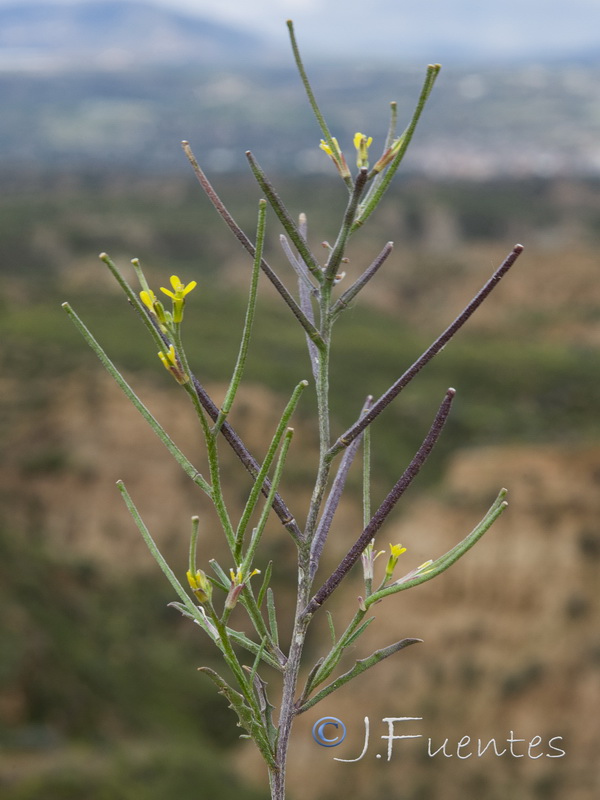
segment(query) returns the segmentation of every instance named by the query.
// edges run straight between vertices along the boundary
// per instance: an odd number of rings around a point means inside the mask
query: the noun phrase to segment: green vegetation
[[[191,786],[202,786],[203,797],[227,798],[240,787],[230,774],[224,752],[236,741],[226,704],[196,672],[195,665],[206,660],[205,653],[199,653],[194,632],[166,605],[172,598],[162,581],[138,575],[132,583],[109,578],[92,563],[67,558],[42,540],[32,541],[5,527],[0,536],[0,626],[2,630],[2,658],[0,662],[0,685],[21,704],[21,724],[12,726],[0,718],[0,774],[17,752],[29,753],[15,782],[2,787],[6,800],[36,800],[41,797],[135,800],[163,800],[166,796],[186,796]],[[247,790],[243,797],[256,800],[263,796]],[[35,755],[50,757],[36,766]]]
[[[13,753],[27,753],[27,767],[2,789],[7,800],[35,800],[39,797],[144,800],[187,795],[201,785],[200,797],[255,799],[251,789],[233,788],[227,754],[237,735],[225,703],[195,671],[206,660],[188,623],[165,605],[173,598],[162,577],[112,578],[92,562],[54,552],[43,531],[14,530],[10,510],[29,498],[2,490],[0,554],[0,696],[14,696],[21,705],[12,715],[0,710],[0,740],[9,759]],[[129,372],[156,374],[155,355],[134,332],[136,320],[105,280],[95,254],[105,249],[122,264],[137,255],[161,285],[173,271],[198,282],[197,313],[187,317],[185,334],[189,356],[204,383],[225,381],[235,355],[238,335],[222,319],[223,300],[243,325],[243,291],[249,279],[249,266],[234,247],[224,249],[221,225],[202,201],[195,183],[175,178],[159,182],[122,175],[101,179],[91,175],[8,181],[8,192],[0,202],[0,370],[5,381],[18,382],[28,390],[1,396],[0,445],[3,449],[14,427],[26,429],[28,418],[44,413],[46,399],[69,377],[95,368],[93,357],[58,307],[66,294],[110,354]],[[517,269],[559,280],[561,266],[547,264],[548,251],[534,248],[550,230],[566,232],[576,221],[581,244],[596,245],[598,208],[588,198],[598,191],[594,183],[571,185],[570,203],[562,202],[561,183],[444,184],[426,187],[416,180],[403,186],[394,199],[400,227],[408,232],[408,249],[397,251],[385,298],[348,314],[337,331],[339,361],[333,377],[335,424],[341,429],[354,419],[363,400],[349,377],[361,371],[361,384],[376,394],[389,382],[391,366],[406,367],[452,319],[456,296],[465,301],[517,239],[535,242]],[[596,297],[584,290],[596,284],[595,274],[585,278],[587,251],[572,253],[572,240],[558,239],[582,288],[576,303],[531,298],[524,287],[516,300],[491,299],[498,306],[484,326],[463,331],[386,413],[389,436],[373,431],[377,476],[385,485],[396,478],[419,442],[439,399],[450,384],[458,389],[457,401],[440,444],[435,468],[425,469],[421,486],[438,478],[445,459],[456,447],[517,441],[569,443],[599,441],[593,342],[571,330],[582,309],[588,326],[597,325],[600,314]],[[273,304],[261,280],[258,303],[269,306],[269,314],[259,314],[246,376],[284,397],[300,378],[310,377],[301,333],[281,323],[287,311]],[[331,205],[342,200],[329,182],[313,197],[304,182],[296,182],[286,198],[295,211],[310,209],[309,234],[328,235]],[[37,447],[23,434],[18,460],[24,478],[68,472],[69,454],[59,442]],[[437,203],[453,217],[458,243],[447,253],[431,247],[435,223],[427,210]],[[250,228],[254,222],[243,218],[251,182],[226,176],[219,188],[241,222]],[[362,238],[349,272],[373,254],[370,240]],[[427,298],[434,272],[444,296],[429,307]],[[283,262],[270,242],[269,260],[283,271]],[[38,756],[51,754],[52,766],[32,766]],[[268,343],[273,359],[260,358]]]

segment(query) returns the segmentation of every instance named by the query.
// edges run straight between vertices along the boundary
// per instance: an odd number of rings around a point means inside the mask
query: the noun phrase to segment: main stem
[[[309,548],[304,545],[299,557],[298,567],[298,593],[294,627],[287,661],[284,674],[282,697],[278,729],[278,734],[275,757],[277,767],[269,770],[269,776],[272,800],[285,800],[285,783],[287,759],[291,731],[293,722],[297,712],[295,704],[295,699],[302,654],[307,631],[310,620],[309,616],[302,617],[302,611],[309,599],[310,587],[308,583],[309,565]]]
[[[310,598],[311,585],[310,570],[310,548],[316,529],[330,470],[331,458],[328,454],[330,447],[329,380],[329,365],[332,321],[330,309],[331,295],[331,283],[326,283],[321,287],[320,331],[325,347],[319,351],[319,364],[316,379],[316,390],[320,446],[318,471],[307,517],[305,532],[298,554],[298,586],[295,619],[287,662],[285,666],[275,759],[277,767],[269,770],[269,776],[272,800],[285,800],[285,778],[290,735],[294,719],[297,713],[295,701],[302,654],[307,632],[312,616],[304,613]]]
[[[329,383],[329,369],[332,321],[330,311],[331,289],[331,282],[325,282],[321,287],[320,310],[320,333],[325,346],[318,353],[319,362],[316,377],[316,391],[319,431],[319,462],[317,475],[308,513],[304,539],[310,544],[315,533],[329,474],[331,459],[329,455],[330,444]]]

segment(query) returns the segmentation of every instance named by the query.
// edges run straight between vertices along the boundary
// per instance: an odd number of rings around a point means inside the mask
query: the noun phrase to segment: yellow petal
[[[156,302],[156,297],[152,291],[148,291],[142,290],[139,295],[142,302],[147,307],[152,311],[154,310],[153,307],[155,300]]]

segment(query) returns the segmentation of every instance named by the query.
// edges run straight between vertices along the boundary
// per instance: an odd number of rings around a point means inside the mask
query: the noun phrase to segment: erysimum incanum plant
[[[345,651],[358,640],[372,620],[376,602],[435,578],[461,557],[480,539],[506,507],[505,490],[501,490],[490,509],[466,537],[447,552],[397,578],[395,570],[405,547],[391,544],[383,575],[376,581],[374,560],[387,551],[377,549],[376,538],[390,513],[419,472],[438,440],[450,411],[456,390],[449,387],[417,452],[375,511],[370,502],[370,426],[416,375],[448,343],[498,284],[523,250],[518,244],[448,328],[377,398],[368,396],[354,423],[338,437],[332,436],[329,381],[334,324],[391,255],[393,244],[388,242],[377,256],[343,291],[340,287],[349,241],[379,205],[405,154],[441,67],[429,65],[415,110],[402,134],[397,134],[397,107],[392,103],[389,132],[377,159],[370,165],[375,145],[371,136],[358,132],[353,136],[354,156],[348,159],[326,123],[308,80],[290,21],[288,26],[296,65],[321,132],[321,149],[329,156],[345,187],[346,200],[336,238],[323,264],[309,247],[305,214],[295,222],[252,152],[246,153],[249,165],[265,197],[259,201],[256,234],[252,241],[229,213],[198,163],[188,142],[183,143],[184,152],[213,206],[250,257],[252,268],[245,321],[238,356],[222,406],[217,407],[188,362],[182,336],[185,310],[197,283],[170,276],[170,287],[157,296],[149,286],[137,258],[132,263],[142,290],[135,292],[106,253],[100,257],[121,286],[157,350],[160,361],[186,393],[196,413],[208,456],[208,475],[201,474],[148,411],[69,304],[63,306],[109,372],[198,489],[214,505],[230,554],[230,564],[222,565],[203,556],[198,564],[199,517],[192,518],[187,576],[177,575],[164,559],[122,481],[117,486],[151,552],[171,584],[177,599],[172,605],[199,626],[209,646],[217,648],[228,669],[225,677],[211,668],[200,668],[226,697],[247,737],[253,739],[267,764],[272,800],[284,800],[287,753],[294,719],[380,661],[421,640],[410,638],[391,643],[359,660],[341,676],[338,668]],[[254,319],[259,276],[262,271],[291,311],[290,324],[299,324],[304,330],[311,369],[310,380],[299,381],[281,415],[262,463],[253,455],[228,420],[244,371]],[[309,508],[292,510],[278,490],[293,432],[289,424],[298,403],[311,383],[316,397],[319,437],[319,456]],[[261,540],[268,518],[276,515],[297,553],[297,596],[289,643],[279,640],[274,593],[270,586],[273,565],[267,562]],[[324,579],[317,573],[351,465],[361,449],[363,456],[363,520],[339,565]],[[303,664],[304,643],[311,623],[356,564],[361,561],[364,588],[344,632],[338,636],[330,616],[332,641],[313,666]],[[241,515],[234,519],[225,500],[219,469],[220,448],[230,447],[254,480]],[[293,291],[263,256],[267,204],[272,208],[283,229],[279,242],[298,286]],[[264,670],[280,674],[280,695],[275,707],[268,696]],[[246,613],[253,634],[242,632],[230,620],[236,606]]]

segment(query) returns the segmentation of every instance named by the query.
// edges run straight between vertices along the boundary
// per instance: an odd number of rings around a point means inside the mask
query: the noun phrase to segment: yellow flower
[[[393,545],[390,544],[391,557],[398,559],[401,554],[405,552],[407,548],[403,547],[399,544]]]
[[[171,275],[170,281],[173,291],[161,287],[161,291],[162,291],[169,296],[174,299],[181,297],[183,297],[193,290],[197,285],[197,281],[191,281],[187,286],[183,284],[179,277],[175,275]]]
[[[212,586],[206,575],[203,571],[198,569],[195,574],[188,570],[187,575],[188,582],[194,594],[201,604],[211,599],[212,591]]]
[[[141,291],[139,295],[142,302],[149,310],[158,319],[160,327],[163,333],[167,333],[167,328],[168,320],[162,303],[157,298],[151,289]]]
[[[239,586],[244,584],[252,577],[257,574],[260,574],[260,570],[254,569],[248,576],[244,576],[240,565],[234,573],[234,569],[230,569],[230,575],[233,586]]]
[[[157,300],[156,296],[152,290],[146,291],[140,291],[140,298],[146,307],[152,312],[154,312],[154,304]]]
[[[337,139],[333,136],[332,141],[334,148],[331,148],[323,138],[320,142],[320,148],[330,156],[335,159],[341,155],[341,151],[338,144]]]
[[[179,361],[175,352],[175,348],[172,344],[166,354],[162,351],[159,351],[158,356],[165,367],[173,376],[179,384],[186,384],[189,380],[189,376],[183,372]]]
[[[320,140],[320,148],[331,157],[331,158],[343,179],[350,178],[350,172],[343,154],[335,137],[332,137],[331,141],[333,146],[332,148],[325,140]]]
[[[357,153],[357,164],[358,168],[368,168],[368,149],[371,145],[373,140],[372,137],[368,137],[358,131],[354,137],[354,143]]]
[[[389,580],[391,577],[398,561],[400,555],[406,552],[406,548],[399,544],[393,545],[390,542],[390,556],[387,563],[386,568],[386,580]]]
[[[171,275],[170,281],[173,291],[172,291],[161,286],[161,291],[172,299],[173,305],[173,322],[180,323],[183,318],[183,309],[185,302],[185,296],[191,292],[197,285],[197,281],[192,281],[185,286],[177,275]]]

